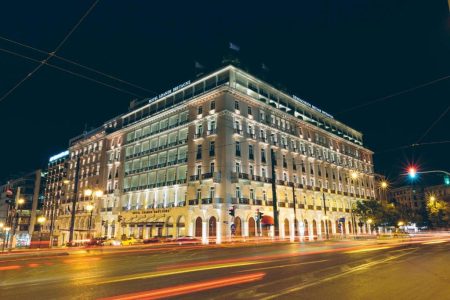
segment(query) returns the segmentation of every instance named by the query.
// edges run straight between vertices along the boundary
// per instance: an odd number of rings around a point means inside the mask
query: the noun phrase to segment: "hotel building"
[[[358,221],[351,211],[356,201],[375,198],[372,152],[363,146],[361,133],[341,123],[325,112],[294,95],[290,95],[233,66],[227,66],[192,82],[188,81],[151,99],[134,102],[129,111],[107,122],[92,136],[85,136],[70,147],[69,177],[74,178],[75,153],[90,153],[88,147],[97,143],[97,158],[84,174],[95,174],[96,178],[80,180],[79,193],[83,187],[96,185],[106,193],[96,201],[96,236],[120,237],[124,235],[145,238],[156,236],[197,236],[205,243],[218,242],[235,237],[274,236],[274,200],[279,223],[279,236],[294,239],[296,227],[298,236],[306,239],[323,238],[325,234],[336,235],[352,234],[365,228],[356,226]],[[85,219],[75,228],[85,228]],[[234,217],[229,214],[230,208],[234,210]],[[82,211],[83,201],[77,204]]]

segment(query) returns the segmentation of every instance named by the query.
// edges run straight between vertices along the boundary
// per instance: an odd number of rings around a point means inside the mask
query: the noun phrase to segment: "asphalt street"
[[[387,299],[450,299],[450,237],[446,235],[397,241],[354,241],[350,240],[301,243],[266,243],[224,244],[219,246],[181,245],[146,246],[99,249],[81,249],[66,251],[42,252],[35,255],[0,255],[0,299],[153,299],[173,297],[179,299]]]

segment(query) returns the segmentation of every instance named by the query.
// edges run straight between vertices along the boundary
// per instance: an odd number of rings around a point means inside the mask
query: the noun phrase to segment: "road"
[[[225,244],[218,246],[186,245],[146,246],[111,249],[42,252],[38,255],[6,255],[0,256],[0,299],[154,299],[171,297],[181,299],[385,299],[450,299],[450,237],[446,235],[421,237],[399,241],[379,241],[375,240],[361,241],[344,240],[338,241],[299,243],[269,243]]]

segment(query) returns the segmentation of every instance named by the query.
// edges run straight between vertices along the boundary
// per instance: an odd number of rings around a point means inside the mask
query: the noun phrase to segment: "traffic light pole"
[[[71,218],[70,225],[69,240],[69,244],[72,245],[73,241],[74,227],[75,221],[76,207],[78,196],[78,183],[79,179],[80,159],[80,154],[77,158],[77,162],[75,174],[74,183],[74,188],[72,200]]]
[[[275,162],[275,154],[272,148],[271,151],[271,158],[272,188],[272,199],[274,219],[274,236],[279,236],[279,230],[278,213],[277,202],[276,183]]]

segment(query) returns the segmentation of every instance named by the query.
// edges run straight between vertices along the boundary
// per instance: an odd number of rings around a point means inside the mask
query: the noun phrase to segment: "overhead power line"
[[[450,104],[442,113],[431,125],[425,132],[417,141],[417,143],[418,143],[423,140],[423,139],[431,130],[447,113],[450,109]]]
[[[395,97],[401,95],[417,90],[436,83],[450,78],[450,74],[446,76],[442,77],[436,79],[410,88],[382,97],[376,99],[353,107],[348,108],[339,112],[333,114],[337,115],[345,113],[361,108],[390,99]]]
[[[1,102],[5,99],[13,92],[24,82],[27,80],[41,68],[45,65],[50,58],[54,56],[57,52],[64,44],[72,34],[79,26],[82,22],[89,14],[94,8],[100,0],[96,0],[79,20],[75,25],[63,39],[58,45],[53,52],[50,53],[44,60],[40,61],[39,65],[36,67],[21,80],[9,90],[0,98],[0,102]]]
[[[53,57],[60,60],[77,66],[83,68],[87,70],[101,75],[117,81],[150,93],[155,94],[157,93],[155,92],[147,89],[143,87],[124,80],[112,75],[106,73],[95,69],[91,67],[84,65],[81,64],[72,60],[65,58],[55,54],[53,54]],[[0,36],[0,39],[11,43],[17,45],[21,46],[25,48],[33,50],[42,54],[48,55],[52,54],[48,52],[41,49],[36,48],[26,44],[18,42],[2,36]]]
[[[47,61],[46,61],[42,63],[50,67],[70,74],[90,81],[97,83],[102,85],[119,91],[139,98],[142,98],[142,96],[126,90],[103,82],[92,78],[82,74],[72,71],[66,69],[52,64]],[[0,51],[13,55],[29,60],[35,62],[40,62],[42,61],[11,51],[6,49],[0,48]]]

